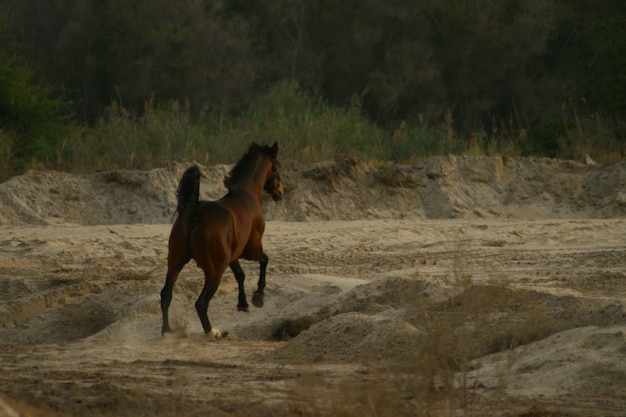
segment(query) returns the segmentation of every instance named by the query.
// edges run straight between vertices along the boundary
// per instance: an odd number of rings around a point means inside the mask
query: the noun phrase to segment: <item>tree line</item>
[[[0,82],[0,120],[6,129],[28,129],[29,117],[51,118],[55,123],[67,119],[94,125],[112,103],[140,113],[151,96],[158,102],[187,101],[193,118],[203,114],[240,114],[278,83],[290,79],[310,95],[345,108],[356,106],[375,125],[392,130],[404,122],[429,126],[445,123],[464,135],[508,129],[533,133],[544,139],[588,118],[602,117],[613,135],[623,141],[626,89],[626,2],[620,0],[268,0],[260,2],[237,0],[0,0]],[[15,107],[18,95],[48,105],[41,108]],[[24,109],[37,113],[29,116]]]

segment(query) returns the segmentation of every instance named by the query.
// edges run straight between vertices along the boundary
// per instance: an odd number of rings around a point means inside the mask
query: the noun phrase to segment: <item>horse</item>
[[[262,238],[265,228],[265,222],[262,210],[263,191],[269,193],[275,202],[284,198],[284,189],[280,175],[281,165],[277,158],[278,145],[264,146],[252,143],[246,152],[230,171],[223,181],[228,193],[216,201],[199,201],[200,169],[194,165],[184,172],[176,192],[177,199],[176,216],[169,237],[166,280],[161,292],[162,334],[171,333],[168,317],[168,311],[172,298],[172,290],[183,267],[193,258],[204,273],[204,286],[195,304],[196,311],[206,334],[218,338],[222,336],[220,331],[212,327],[207,314],[209,302],[219,287],[223,274],[229,266],[238,282],[238,311],[248,311],[248,303],[244,288],[245,274],[239,263],[239,259],[258,261],[261,266],[257,288],[252,298],[253,306],[263,307],[266,270],[269,259],[263,249]]]

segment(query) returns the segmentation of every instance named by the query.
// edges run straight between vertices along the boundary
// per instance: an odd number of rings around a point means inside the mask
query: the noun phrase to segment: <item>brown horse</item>
[[[196,309],[205,333],[217,337],[221,335],[218,329],[213,329],[207,315],[208,304],[218,288],[223,274],[228,266],[233,272],[238,284],[238,311],[248,311],[248,305],[244,288],[245,275],[239,263],[240,258],[257,261],[261,264],[257,290],[251,299],[255,306],[262,307],[268,256],[263,252],[262,241],[265,225],[262,209],[262,191],[268,192],[276,202],[284,197],[284,189],[280,179],[280,163],[277,159],[278,147],[276,143],[271,147],[253,143],[223,181],[229,192],[218,201],[199,201],[200,169],[193,165],[184,173],[177,190],[177,214],[169,238],[168,268],[165,284],[161,292],[161,306],[163,318],[162,333],[172,332],[168,320],[168,310],[172,297],[172,290],[182,268],[193,258],[204,273],[205,280],[203,289],[195,304]]]

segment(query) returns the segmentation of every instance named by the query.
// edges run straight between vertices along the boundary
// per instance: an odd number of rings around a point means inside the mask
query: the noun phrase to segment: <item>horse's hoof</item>
[[[216,329],[211,329],[210,331],[206,333],[207,337],[215,339],[222,339],[226,337],[227,337],[228,333],[226,332],[221,332],[220,330]]]
[[[249,306],[237,306],[237,310],[241,312],[249,312]]]
[[[264,303],[264,295],[263,293],[255,292],[252,297],[252,302],[255,307],[259,308],[263,307]]]

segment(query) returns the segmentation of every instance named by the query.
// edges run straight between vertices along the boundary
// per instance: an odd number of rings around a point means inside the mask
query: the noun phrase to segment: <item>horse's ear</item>
[[[278,146],[277,142],[275,142],[272,147],[271,150],[272,155],[275,159],[277,156],[278,150]]]

